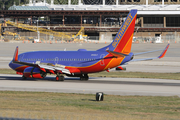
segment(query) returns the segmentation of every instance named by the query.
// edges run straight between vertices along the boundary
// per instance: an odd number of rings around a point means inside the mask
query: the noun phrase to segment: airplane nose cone
[[[9,64],[9,67],[13,69],[13,65],[12,60]]]

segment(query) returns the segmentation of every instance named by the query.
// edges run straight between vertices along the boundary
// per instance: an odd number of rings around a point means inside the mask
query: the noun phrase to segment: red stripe
[[[135,25],[136,15],[133,19],[133,20],[124,34],[122,38],[118,44],[115,50],[114,51],[118,52],[122,52],[122,51],[127,43],[131,36],[134,32],[134,27]]]

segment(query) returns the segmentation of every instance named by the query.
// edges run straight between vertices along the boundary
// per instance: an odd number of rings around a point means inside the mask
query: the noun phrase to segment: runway
[[[97,92],[104,92],[104,94],[119,95],[130,95],[151,96],[179,96],[180,98],[180,81],[178,80],[174,80],[154,79],[134,78],[90,78],[89,81],[80,81],[79,78],[72,78],[66,77],[64,82],[58,82],[54,80],[54,77],[50,76],[42,80],[34,79],[23,80],[22,81],[21,76],[17,75],[0,74],[0,90],[4,90],[23,91],[30,91],[51,92],[72,93],[93,94]]]
[[[173,96],[175,95],[180,96],[180,81],[176,80],[153,79],[127,78],[92,78],[88,81],[80,81],[79,78],[65,78],[65,82],[59,82],[53,81],[54,77],[50,76],[42,80],[37,80],[29,79],[25,81],[21,80],[21,76],[17,75],[6,75],[0,74],[0,90],[31,91],[59,92],[68,93],[73,93],[94,94],[97,92],[104,92],[105,94],[122,95],[133,95],[156,96]],[[81,44],[36,44],[29,43],[31,44],[15,43],[0,43],[0,68],[9,68],[8,64],[12,59],[14,52],[16,46],[19,46],[19,53],[30,51],[43,50],[77,50],[83,48],[90,50],[96,50],[108,44],[89,44],[85,43]],[[168,73],[180,73],[180,55],[179,53],[180,49],[179,44],[170,44],[170,48],[169,48],[165,57],[164,58],[150,61],[133,62],[129,62],[128,65],[125,65],[126,71],[141,72],[145,72]],[[164,49],[167,44],[144,44],[132,44],[132,53],[136,53],[155,50]],[[149,57],[156,57],[160,55],[162,51],[153,53],[140,55],[141,56],[135,56],[135,59],[139,59]]]
[[[65,48],[67,51],[74,50],[83,49],[92,50],[96,50],[100,48],[109,45],[107,44],[102,44],[104,43],[98,44],[93,44],[95,43],[90,44],[86,43],[80,44],[79,43],[69,44],[65,43],[61,44],[43,44],[45,43],[38,44],[28,43],[30,44],[22,43],[1,43],[0,46],[0,68],[9,68],[8,64],[12,59],[16,46],[19,46],[19,54],[25,52],[31,51],[46,50],[62,50],[62,52]],[[126,71],[132,71],[137,72],[135,71],[142,72],[150,72],[169,73],[175,73],[180,72],[180,55],[179,53],[180,49],[179,44],[176,44],[172,43],[169,48],[165,57],[161,59],[158,59],[150,61],[130,62],[125,67],[127,68]],[[155,50],[164,49],[167,44],[168,43],[160,44],[153,44],[148,43],[146,44],[143,43],[139,44],[132,44],[132,51],[133,53],[137,53],[142,52]],[[156,57],[160,55],[162,51],[158,51],[160,52],[157,52],[135,56],[134,60],[135,59],[148,58]]]

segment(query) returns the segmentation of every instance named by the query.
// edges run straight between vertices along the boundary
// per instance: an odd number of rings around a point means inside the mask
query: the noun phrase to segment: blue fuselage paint
[[[18,58],[19,58],[18,60],[22,62],[37,63],[35,62],[39,61],[43,63],[60,64],[65,66],[82,67],[89,66],[94,64],[101,59],[102,58],[100,58],[102,54],[105,55],[109,54],[106,52],[88,51],[37,51],[35,52],[27,52],[19,55]]]
[[[29,52],[23,53],[18,55],[18,61],[22,62],[33,63],[35,64],[36,62],[41,63],[45,63],[58,64],[71,67],[86,67],[91,66],[95,64],[101,60],[107,55],[109,54],[108,52],[104,51],[36,51],[34,52]],[[123,60],[120,65],[121,65],[131,60],[132,53],[130,53],[128,57],[127,55]],[[14,63],[13,64],[12,61],[9,64],[9,66],[13,69],[15,69],[22,66],[24,66],[19,64]],[[105,58],[108,59],[113,59],[111,58]]]

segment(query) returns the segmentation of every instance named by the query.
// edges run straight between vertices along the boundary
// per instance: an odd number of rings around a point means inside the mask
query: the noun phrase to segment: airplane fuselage
[[[130,53],[129,56],[125,57],[116,58],[105,51],[88,51],[84,50],[86,51],[40,51],[21,53],[23,54],[18,55],[18,61],[23,62],[36,64],[39,63],[46,63],[58,66],[64,66],[73,68],[73,67],[78,69],[82,72],[80,73],[92,73],[110,69],[117,66],[129,61],[132,59],[133,53]],[[13,69],[19,72],[23,72],[26,67],[28,67],[27,65],[23,65],[15,63],[10,62],[9,66]]]

